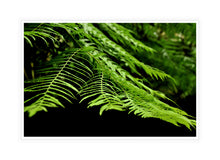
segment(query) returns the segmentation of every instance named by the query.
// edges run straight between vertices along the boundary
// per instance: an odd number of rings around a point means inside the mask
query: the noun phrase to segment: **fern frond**
[[[127,89],[126,90],[123,94],[124,97],[123,100],[128,108],[129,108],[131,114],[132,111],[135,115],[141,116],[143,118],[157,118],[168,122],[173,124],[177,126],[180,124],[185,126],[189,129],[191,129],[191,127],[195,128],[195,120],[193,119],[187,118],[190,117],[187,113],[177,108],[171,106],[161,101],[151,94],[150,94],[143,90],[131,84],[124,81],[120,85]]]
[[[116,79],[122,79],[126,81],[130,81],[134,84],[140,88],[144,89],[144,90],[153,95],[159,98],[167,99],[168,100],[173,102],[172,100],[165,96],[162,92],[156,91],[152,89],[142,82],[146,79],[142,79],[136,78],[133,76],[131,74],[116,63],[114,61],[107,57],[107,55],[101,52],[95,52],[94,51],[93,56],[97,58],[96,60],[98,60],[100,65],[101,65],[102,71],[109,75],[111,78],[111,76],[115,78],[112,78],[112,81],[114,81],[117,83]]]
[[[140,41],[139,41],[136,39],[130,34],[132,31],[126,28],[121,25],[114,23],[100,23],[98,24],[102,30],[106,31],[109,35],[114,41],[119,42],[124,45],[128,47],[129,47],[135,51],[139,52],[144,51],[148,53],[152,53],[156,51],[152,48],[148,46],[147,46]]]
[[[63,35],[58,32],[51,27],[54,27],[54,25],[50,24],[25,24],[24,37],[31,46],[32,47],[33,47],[32,40],[34,40],[35,42],[36,38],[37,38],[41,39],[47,46],[48,48],[49,44],[49,39],[54,45],[54,46],[58,45],[60,40],[64,40],[64,39]]]
[[[125,109],[125,107],[123,103],[120,99],[117,94],[117,89],[113,83],[105,78],[103,74],[104,73],[101,73],[91,78],[82,89],[80,92],[80,95],[82,98],[80,102],[92,97],[95,98],[89,102],[88,108],[96,106],[101,106],[100,111],[100,115],[102,115],[103,111],[112,110],[112,109],[115,110],[124,111]]]
[[[103,111],[111,110],[126,111],[132,112],[137,115],[141,116],[143,118],[158,118],[162,120],[173,124],[177,126],[183,125],[190,129],[191,127],[195,127],[195,120],[188,118],[189,116],[187,113],[177,108],[171,106],[159,100],[156,96],[157,94],[161,98],[167,98],[166,96],[159,92],[151,89],[132,77],[127,72],[120,68],[120,72],[125,72],[123,73],[116,72],[119,70],[119,66],[112,67],[115,65],[110,64],[111,61],[107,60],[107,58],[101,58],[103,64],[107,62],[110,68],[103,68],[103,73],[97,75],[90,79],[84,86],[80,92],[80,96],[82,97],[81,101],[92,99],[93,100],[89,101],[88,107],[100,106],[100,115],[102,115]],[[104,78],[103,74],[105,74],[108,73],[108,77]]]
[[[148,66],[141,62],[131,55],[120,46],[114,42],[112,41],[99,30],[91,24],[83,24],[84,30],[91,35],[96,38],[101,42],[103,48],[106,48],[105,52],[109,54],[109,56],[113,56],[115,58],[127,67],[129,67],[133,73],[138,74],[136,75],[142,76],[138,70],[138,68],[143,69],[145,73],[151,76],[151,78],[159,78],[162,80],[164,80],[166,78],[172,78],[169,75],[161,71],[153,69],[153,68]]]
[[[63,99],[71,103],[73,99],[77,99],[77,95],[79,92],[79,90],[89,77],[93,75],[93,71],[87,66],[84,58],[82,58],[88,51],[94,50],[94,48],[90,47],[81,48],[77,50],[76,49],[67,51],[65,53],[70,56],[62,56],[61,61],[59,58],[54,60],[55,65],[50,67],[44,68],[38,72],[46,75],[39,78],[37,83],[28,87],[23,90],[26,92],[41,92],[34,97],[24,101],[27,102],[31,101],[35,98],[39,98],[35,102],[28,106],[25,106],[25,111],[28,111],[30,117],[37,113],[37,112],[42,110],[47,111],[46,107],[57,107],[59,106],[64,107],[59,99]],[[83,56],[76,56],[82,54]],[[54,62],[50,62],[51,64]]]

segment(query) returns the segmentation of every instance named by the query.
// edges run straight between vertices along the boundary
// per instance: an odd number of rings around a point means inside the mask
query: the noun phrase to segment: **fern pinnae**
[[[124,49],[119,45],[115,43],[112,41],[99,30],[91,24],[83,24],[85,31],[89,33],[100,40],[100,41],[104,46],[108,48],[107,50],[111,49],[111,51],[107,51],[106,53],[107,53],[111,56],[115,57],[118,60],[122,62],[122,64],[126,65],[130,68],[132,72],[140,76],[142,76],[141,75],[137,69],[138,67],[144,70],[145,73],[151,76],[151,78],[159,78],[162,80],[166,79],[164,78],[172,79],[171,76],[163,72],[158,69],[155,69],[147,65],[146,65],[138,60]]]
[[[29,116],[33,116],[37,111],[37,107],[39,111],[40,110],[46,110],[45,106],[46,107],[59,105],[57,106],[59,106],[65,107],[54,97],[56,96],[60,97],[66,100],[70,103],[72,103],[70,99],[68,98],[76,99],[76,97],[73,92],[68,89],[71,89],[76,92],[76,95],[79,91],[79,90],[71,84],[68,82],[62,80],[62,78],[66,79],[69,81],[73,81],[73,77],[75,81],[73,84],[77,84],[76,80],[80,80],[82,84],[86,82],[78,76],[75,75],[66,70],[68,69],[71,70],[68,66],[72,63],[76,63],[79,61],[73,61],[72,59],[77,53],[82,51],[83,49],[84,48],[80,48],[70,55],[68,58],[56,74],[52,71],[51,70],[53,76],[49,75],[48,77],[43,78],[40,79],[44,81],[39,84],[36,84],[32,86],[28,87],[25,88],[25,91],[29,92],[44,91],[43,95],[42,92],[33,98],[41,97],[38,100],[29,106],[26,106],[26,111],[29,111]],[[81,71],[77,71],[79,75],[88,77],[89,76],[85,74]],[[72,71],[76,71],[79,70],[80,69],[79,65],[78,67]],[[24,102],[32,101],[33,97],[29,99]],[[85,68],[85,67],[84,63],[83,65],[80,66]],[[35,113],[32,111],[31,110],[35,110]],[[82,62],[81,62],[77,64],[82,64]],[[77,85],[81,86],[79,83]],[[67,87],[62,87],[62,86],[66,86]],[[44,70],[44,72],[46,71],[48,70]],[[41,72],[43,72],[42,69]],[[55,71],[57,70],[56,68]]]
[[[39,105],[40,107],[42,103],[43,103],[45,95],[46,95],[55,81],[63,70],[68,63],[72,57],[73,56],[80,50],[77,51],[70,56],[70,57],[63,66],[60,70],[56,76],[50,83],[45,93],[44,94],[43,99],[42,99],[40,104]]]
[[[47,40],[50,40],[53,44],[55,47],[58,43],[59,45],[59,40],[62,39],[62,41],[66,41],[65,40],[62,34],[61,34],[52,28],[57,27],[64,27],[64,26],[54,23],[55,24],[40,23],[37,27],[36,24],[31,27],[25,27],[24,36],[24,37],[30,45],[32,48],[33,46],[33,45],[31,41],[28,37],[31,37],[35,42],[36,38],[38,38],[44,41],[48,48],[49,45],[49,41]]]
[[[126,28],[121,25],[114,23],[100,23],[99,26],[100,26],[106,31],[111,34],[109,34],[115,41],[119,41],[127,46],[128,46],[135,51],[140,51],[139,48],[144,49],[142,50],[149,52],[147,53],[152,53],[156,51],[150,47],[149,47],[145,45],[141,42],[136,39],[130,34],[132,31]]]
[[[102,115],[103,111],[111,109],[120,110],[124,110],[123,104],[118,97],[117,93],[113,88],[113,86],[109,84],[111,82],[105,79],[107,78],[104,78],[104,74],[102,71],[101,73],[96,75],[91,79],[87,83],[81,91],[80,94],[82,98],[80,102],[80,103],[85,100],[89,98],[94,97],[92,101],[89,102],[88,107],[88,108],[96,106],[101,106],[99,114]]]
[[[114,72],[114,73],[110,74],[114,77],[113,78],[118,85],[120,85],[121,92],[118,97],[120,97],[120,100],[123,105],[123,109],[130,110],[129,113],[134,112],[134,114],[141,116],[143,118],[158,118],[171,123],[175,125],[179,126],[178,123],[179,123],[186,126],[186,127],[190,129],[190,126],[194,127],[194,121],[186,117],[190,116],[185,112],[177,108],[167,105],[155,97],[154,93],[158,92],[151,89],[151,92],[149,93],[144,90],[144,88],[142,89],[136,86],[122,77],[121,77]],[[141,82],[139,82],[139,86],[141,84],[144,86]],[[168,98],[164,95],[162,96],[165,96],[161,98]],[[134,82],[137,83],[137,81]],[[158,95],[161,96],[163,95]]]

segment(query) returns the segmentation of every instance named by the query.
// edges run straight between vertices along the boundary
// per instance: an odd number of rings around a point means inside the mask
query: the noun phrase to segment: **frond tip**
[[[195,120],[189,118],[190,116],[185,112],[177,108],[171,106],[161,101],[155,97],[151,94],[149,94],[145,91],[144,90],[130,84],[127,91],[125,93],[123,100],[129,110],[129,113],[133,112],[134,114],[142,117],[143,118],[157,118],[175,125],[180,126],[179,124],[185,126],[189,129],[194,128],[195,126]],[[128,84],[123,83],[127,86]]]

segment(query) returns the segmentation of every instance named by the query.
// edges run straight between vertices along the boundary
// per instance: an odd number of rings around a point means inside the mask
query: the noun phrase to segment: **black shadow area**
[[[83,106],[72,105],[65,108],[57,108],[51,109],[47,112],[42,111],[30,118],[28,116],[25,112],[24,121],[24,136],[27,137],[73,137],[77,136],[83,137],[85,136],[90,137],[99,136],[103,137],[108,136],[112,137],[113,136],[136,137],[141,136],[148,137],[146,136],[155,137],[161,136],[170,137],[191,137],[196,136],[196,130],[191,131],[184,126],[180,127],[175,126],[169,123],[156,119],[151,118],[143,119],[139,117],[132,114],[125,112],[116,111],[112,110],[103,112],[102,116],[99,115],[99,108],[94,108],[88,109]]]

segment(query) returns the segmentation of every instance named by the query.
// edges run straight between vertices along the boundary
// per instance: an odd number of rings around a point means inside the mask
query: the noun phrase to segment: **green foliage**
[[[37,101],[36,101],[27,107],[25,107],[25,111],[29,111],[29,117],[33,116],[37,112],[42,110],[47,111],[46,107],[57,107],[59,106],[64,107],[62,103],[60,102],[59,98],[66,99],[70,104],[72,99],[76,99],[75,95],[79,92],[78,88],[79,88],[85,83],[85,79],[91,77],[93,73],[85,63],[85,59],[79,55],[85,53],[83,52],[88,51],[88,48],[78,49],[79,50],[72,49],[65,52],[66,56],[59,57],[53,60],[48,67],[38,70],[38,73],[42,73],[46,75],[39,77],[36,81],[35,79],[35,84],[25,88],[24,91],[27,92],[40,92],[34,98],[38,97]],[[33,99],[33,97],[25,101],[27,102]]]
[[[43,41],[47,46],[57,48],[51,60],[44,61],[36,71],[38,77],[32,80],[26,81],[27,86],[24,91],[33,95],[25,100],[25,107],[24,111],[29,113],[30,118],[40,111],[46,111],[50,107],[65,107],[64,103],[88,103],[88,108],[93,107],[100,107],[100,116],[104,111],[111,110],[125,111],[129,113],[133,113],[144,118],[158,118],[178,126],[181,124],[188,128],[195,127],[196,121],[185,112],[178,108],[172,106],[164,101],[174,102],[162,92],[153,88],[158,84],[169,84],[176,90],[176,80],[171,75],[166,73],[163,69],[151,63],[144,62],[143,56],[149,59],[157,59],[152,62],[159,62],[159,58],[155,58],[155,54],[161,53],[160,47],[155,47],[156,45],[149,45],[143,41],[137,39],[137,31],[131,26],[124,24],[102,23],[98,24],[80,23],[68,23],[54,24],[25,24],[24,37],[27,43],[25,45],[38,48],[39,41]],[[194,64],[191,60],[184,57],[188,62]],[[181,59],[174,62],[182,61]],[[165,63],[160,61],[163,65]]]
[[[49,46],[49,44],[48,40],[50,40],[55,46],[58,45],[59,42],[58,39],[63,39],[63,35],[53,29],[54,28],[51,28],[56,26],[56,24],[38,24],[32,23],[34,24],[25,24],[24,29],[24,38],[33,48],[32,40],[34,40],[34,41],[38,38],[39,38],[43,41],[44,41],[47,46]]]
[[[157,52],[153,54],[149,54],[141,53],[134,55],[136,58],[140,59],[145,63],[149,64],[151,66],[156,68],[161,69],[174,78],[176,82],[176,85],[178,89],[178,93],[182,99],[190,95],[194,95],[196,90],[196,23],[157,23],[153,24],[145,23],[139,24],[122,24],[132,30],[134,35],[143,42],[147,45],[149,45],[157,51]],[[171,94],[171,96],[175,97],[176,91],[168,90],[166,84],[164,87],[162,83],[154,83],[153,87],[158,88],[160,85],[160,89],[167,94]]]

